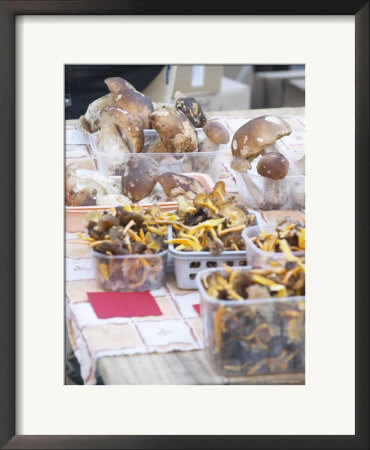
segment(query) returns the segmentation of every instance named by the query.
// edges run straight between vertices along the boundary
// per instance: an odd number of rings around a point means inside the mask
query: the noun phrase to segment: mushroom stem
[[[274,151],[284,153],[280,151],[282,150],[277,142],[274,142],[274,143],[264,149],[261,153],[262,155],[265,154],[269,153],[274,152]]]
[[[269,205],[269,209],[279,209],[287,203],[288,199],[288,194],[286,188],[285,180],[277,180],[266,178],[264,178],[265,202]]]
[[[203,152],[210,152],[219,150],[220,144],[214,142],[210,139],[207,136],[203,141],[200,151]]]
[[[250,178],[248,173],[246,172],[240,172],[242,177],[249,192],[255,202],[257,206],[258,207],[262,207],[261,206],[264,202],[264,195],[263,193]]]

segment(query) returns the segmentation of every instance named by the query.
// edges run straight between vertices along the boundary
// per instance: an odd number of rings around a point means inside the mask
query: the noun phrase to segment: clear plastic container
[[[218,150],[214,151],[178,153],[109,153],[101,152],[97,147],[97,139],[98,133],[94,133],[90,135],[90,142],[94,155],[96,158],[99,172],[104,175],[120,175],[123,165],[132,157],[152,158],[157,161],[160,167],[160,173],[170,172],[181,173],[198,172],[208,174],[215,183],[219,178],[221,169],[223,152],[227,145],[220,145]],[[145,142],[143,151],[150,144],[159,139],[158,133],[154,130],[144,130]],[[200,145],[200,147],[205,134],[201,129],[197,129]]]
[[[157,289],[165,283],[165,274],[168,249],[159,253],[148,255],[144,254],[132,255],[113,255],[111,256],[97,252],[92,251],[92,257],[95,273],[96,280],[100,288],[109,291],[119,291],[128,292],[152,290]]]
[[[214,370],[221,376],[245,376],[288,373],[304,373],[305,369],[305,297],[270,298],[266,299],[233,301],[216,299],[209,297],[204,288],[201,280],[210,273],[217,270],[224,274],[226,270],[214,269],[208,269],[199,273],[196,278],[197,286],[200,292],[204,342],[206,353]],[[241,270],[248,270],[252,267],[247,267]]]
[[[239,193],[246,203],[247,207],[263,210],[303,210],[305,207],[305,175],[295,175],[287,176],[281,180],[274,180],[246,172],[242,172],[234,171],[237,187]]]
[[[259,266],[267,264],[270,260],[284,260],[285,256],[283,252],[273,252],[265,251],[260,248],[250,239],[261,234],[261,229],[267,233],[272,233],[276,231],[276,224],[273,225],[259,226],[255,226],[249,227],[242,231],[242,236],[245,241],[247,253],[247,264],[250,266]],[[293,251],[292,253],[296,256],[304,256],[306,251]]]

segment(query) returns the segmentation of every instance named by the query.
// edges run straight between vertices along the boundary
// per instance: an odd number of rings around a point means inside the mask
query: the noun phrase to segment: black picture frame
[[[198,1],[144,0],[140,1],[126,0],[81,0],[67,1],[57,0],[19,1],[0,1],[0,99],[1,103],[0,132],[1,163],[0,168],[0,191],[3,195],[2,204],[6,214],[1,215],[0,221],[3,255],[0,261],[0,349],[0,444],[2,448],[17,449],[23,448],[34,449],[93,449],[98,448],[123,449],[212,448],[297,449],[301,448],[360,449],[369,448],[369,364],[369,212],[368,207],[369,191],[369,2],[362,0],[300,0],[276,1],[272,0],[236,1]],[[16,221],[15,206],[16,193],[15,184],[15,16],[28,14],[111,15],[168,15],[172,14],[241,15],[355,15],[356,69],[355,111],[356,115],[356,161],[355,165],[356,187],[356,242],[356,299],[356,344],[355,435],[351,436],[149,436],[16,436],[15,431],[15,302],[16,289],[15,266],[15,225]],[[338,404],[340,404],[340,392],[338,392]]]

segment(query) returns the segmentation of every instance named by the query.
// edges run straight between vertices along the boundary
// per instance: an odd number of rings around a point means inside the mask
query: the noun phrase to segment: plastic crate
[[[196,278],[197,273],[205,269],[219,267],[225,264],[235,268],[246,266],[246,251],[225,251],[219,255],[215,256],[208,252],[200,252],[178,251],[175,249],[173,244],[169,244],[169,253],[172,257],[174,266],[174,274],[175,272],[177,286],[182,289],[197,289],[195,278]],[[173,237],[172,227],[170,225],[168,234],[169,240]]]

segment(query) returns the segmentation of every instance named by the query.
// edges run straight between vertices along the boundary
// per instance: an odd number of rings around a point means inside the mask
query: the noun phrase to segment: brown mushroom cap
[[[96,205],[97,195],[97,189],[87,187],[77,192],[72,196],[71,201],[71,206],[94,206]]]
[[[120,91],[116,97],[116,106],[126,110],[135,116],[136,119],[140,121],[143,128],[148,129],[152,126],[148,116],[154,109],[153,105],[150,99],[143,94],[135,90],[131,89],[125,89]]]
[[[203,126],[208,122],[205,116],[202,108],[198,101],[194,98],[190,97],[177,98],[176,102],[175,107],[184,113],[185,115],[191,122],[195,127],[201,127]]]
[[[213,142],[217,144],[224,144],[228,143],[229,139],[229,135],[228,131],[225,126],[220,123],[216,122],[208,122],[203,128],[203,130],[207,137]]]
[[[281,153],[277,152],[271,152],[261,157],[257,165],[257,171],[261,176],[272,179],[277,180],[283,179],[287,175],[289,168],[289,162]]]
[[[194,199],[197,194],[205,193],[205,189],[198,181],[193,178],[171,172],[167,172],[157,177],[157,180],[161,185],[167,197],[171,198],[175,198],[179,196],[183,196],[188,199]]]
[[[269,115],[257,117],[251,120],[238,129],[235,133],[232,139],[231,146],[232,153],[234,158],[242,158],[251,161],[256,157],[267,147],[273,144],[277,140],[285,136],[290,134],[292,130],[289,124],[281,118],[274,116]]]
[[[106,123],[113,124],[117,126],[122,136],[122,139],[127,142],[130,152],[135,153],[140,153],[144,145],[144,135],[142,127],[139,121],[129,112],[121,108],[114,106],[110,107],[105,107],[100,114],[100,120],[102,124]]]
[[[174,152],[178,153],[187,152],[192,152],[198,150],[198,137],[194,126],[180,110],[170,106],[163,106],[150,114],[149,117],[153,124],[153,126],[159,134],[162,142],[169,152]]]
[[[134,86],[126,80],[122,78],[118,77],[112,77],[104,79],[104,82],[107,86],[109,90],[112,94],[117,95],[121,93],[124,89],[133,89],[135,90]]]
[[[156,178],[159,172],[159,165],[155,160],[149,157],[142,157],[137,155],[130,158],[125,167],[122,174],[122,193],[130,199],[135,202],[139,201],[149,195],[152,191],[156,183]]]

